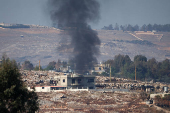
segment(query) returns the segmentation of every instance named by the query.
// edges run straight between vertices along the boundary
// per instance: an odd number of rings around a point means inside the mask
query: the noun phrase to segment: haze
[[[170,24],[170,13],[169,15],[170,7],[170,0],[99,0],[101,7],[101,18],[99,22],[95,24],[91,24],[92,28],[99,29],[100,29],[104,26],[109,26],[107,25],[111,24],[115,25],[117,23],[120,25],[124,25],[129,24],[133,25],[138,24],[140,27],[144,24]],[[47,0],[0,0],[0,24],[1,22],[8,23],[29,24],[43,25],[47,26],[51,26],[51,22],[50,17],[47,13],[47,8],[46,6]]]

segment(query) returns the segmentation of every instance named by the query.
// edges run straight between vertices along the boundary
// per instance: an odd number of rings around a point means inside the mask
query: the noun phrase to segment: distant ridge
[[[32,27],[28,28],[11,29],[9,28],[0,28],[0,55],[1,57],[4,52],[12,59],[16,59],[18,63],[19,62],[21,63],[27,60],[31,61],[34,65],[38,65],[39,60],[41,60],[41,62],[42,66],[46,66],[49,62],[53,61],[57,61],[59,59],[65,61],[67,61],[71,56],[71,52],[69,53],[70,48],[66,51],[62,52],[62,53],[57,50],[57,47],[62,45],[66,41],[69,45],[69,37],[65,31],[66,30],[62,30],[51,27],[40,27],[37,25],[28,25]],[[165,58],[169,58],[170,52],[170,32],[156,32],[152,35],[140,34],[140,36],[136,35],[135,32],[126,32],[114,30],[95,30],[98,34],[99,37],[101,41],[100,51],[100,55],[98,58],[98,62],[100,62],[105,61],[109,59],[113,59],[115,55],[121,54],[124,55],[129,55],[129,57],[133,60],[134,56],[137,55],[143,55],[150,59],[154,57],[157,61],[161,61],[165,59]],[[139,40],[135,37],[128,33],[131,33],[143,40]],[[159,40],[160,36],[162,36],[161,40]]]

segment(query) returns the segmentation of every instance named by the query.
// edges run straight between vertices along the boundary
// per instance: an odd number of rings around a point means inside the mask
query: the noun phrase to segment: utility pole
[[[110,84],[111,82],[111,63],[110,65]]]
[[[76,64],[74,62],[74,75],[76,72]]]
[[[39,72],[40,70],[40,59],[39,61]]]
[[[136,80],[136,64],[135,66],[135,82]]]

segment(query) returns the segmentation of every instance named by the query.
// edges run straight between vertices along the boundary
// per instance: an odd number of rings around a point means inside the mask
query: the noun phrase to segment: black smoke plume
[[[89,70],[89,68],[92,68],[94,63],[97,62],[96,56],[99,55],[99,48],[96,46],[100,45],[100,40],[97,35],[97,32],[92,30],[90,26],[87,24],[90,22],[97,22],[99,18],[99,7],[100,7],[99,3],[95,0],[49,0],[49,2],[51,10],[51,18],[53,22],[54,23],[63,28],[67,30],[71,38],[71,47],[73,47],[73,57],[74,55],[73,61],[75,62],[76,68],[76,72],[79,73],[83,73]]]

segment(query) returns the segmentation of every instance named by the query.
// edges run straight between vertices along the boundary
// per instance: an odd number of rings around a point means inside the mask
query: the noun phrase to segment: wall
[[[44,86],[41,87],[40,85],[39,87],[35,87],[35,92],[50,92],[50,86],[45,86],[43,90],[42,87]]]
[[[60,86],[67,87],[67,75],[61,75],[63,76],[59,76],[57,77],[61,80],[57,82],[59,83],[56,85]],[[66,82],[63,82],[63,78],[65,81]]]
[[[150,94],[150,98],[152,98],[152,99],[156,97],[154,96],[160,95],[158,96],[164,97],[165,94],[170,94],[170,93],[159,93],[157,94]]]
[[[86,88],[93,87],[94,90],[95,86],[95,76],[89,75],[58,75],[60,76],[56,76],[55,79],[60,79],[60,82],[59,80],[57,86],[68,87],[72,87],[73,89],[77,89],[77,87],[80,89],[82,89],[82,87],[88,89]],[[94,79],[94,82],[88,82],[88,79]],[[75,79],[75,83],[73,85],[72,83],[72,79]],[[65,82],[63,82],[63,79],[65,79]],[[81,79],[80,83],[79,81],[78,83],[79,79]]]

